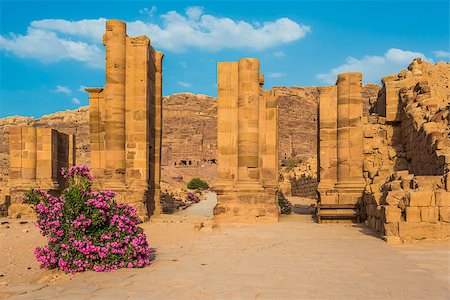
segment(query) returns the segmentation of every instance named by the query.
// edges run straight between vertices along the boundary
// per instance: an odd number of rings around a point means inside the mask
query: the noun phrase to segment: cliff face
[[[181,93],[168,96],[163,98],[163,145],[162,150],[163,182],[182,184],[193,176],[202,176],[202,172],[212,182],[215,177],[215,171],[217,140],[217,101],[213,97],[188,93]],[[292,158],[307,159],[316,154],[317,134],[317,118],[318,92],[317,87],[274,87],[273,91],[279,96],[279,130],[280,160]],[[75,134],[77,146],[77,164],[89,164],[89,107],[80,107],[79,109],[46,115],[38,119],[18,116],[7,117],[0,120],[0,189],[7,179],[9,166],[9,153],[8,134],[10,126],[18,126],[51,127],[65,133]],[[363,99],[368,104],[377,94],[380,87],[376,85],[363,85]],[[179,177],[173,174],[178,173],[184,178],[181,182]],[[175,182],[171,177],[176,177]]]

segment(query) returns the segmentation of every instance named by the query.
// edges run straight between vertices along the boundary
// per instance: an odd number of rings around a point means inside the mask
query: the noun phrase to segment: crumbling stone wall
[[[361,217],[369,227],[375,230],[387,241],[394,242],[428,239],[447,239],[449,234],[448,209],[450,196],[449,171],[450,154],[449,115],[450,91],[448,84],[450,73],[450,65],[446,63],[431,64],[416,58],[409,66],[407,70],[382,78],[383,85],[375,101],[370,100],[371,106],[368,111],[361,119],[363,150],[363,161],[362,168],[365,185],[363,197],[356,202],[361,206]],[[335,96],[335,87],[324,87],[320,89],[319,122],[319,171],[320,181],[318,190],[320,195],[319,203],[333,203],[335,197],[333,187],[337,185],[341,160],[339,153],[344,144],[339,141],[339,121],[334,121],[339,115],[339,98]],[[357,151],[359,137],[353,135],[351,148]],[[334,109],[327,110],[327,106],[332,107],[337,100],[337,115]]]
[[[302,176],[298,178],[294,178],[290,180],[291,186],[291,195],[301,197],[315,199],[317,198],[317,193],[316,193],[318,182],[317,183],[317,178],[303,175],[304,176]]]
[[[65,182],[60,173],[61,168],[66,168],[75,164],[75,140],[73,135],[68,135],[49,128],[19,127],[11,127],[9,134],[10,158],[10,168],[8,186],[10,192],[6,195],[10,204],[8,208],[8,215],[13,218],[32,214],[31,208],[27,205],[22,204],[24,193],[32,188],[39,188],[52,194],[58,195],[65,187]]]
[[[367,184],[363,204],[367,225],[378,232],[385,240],[393,242],[429,239],[447,239],[449,234],[448,212],[450,193],[450,187],[448,183],[449,157],[449,140],[448,113],[450,101],[448,83],[450,72],[449,64],[439,63],[434,65],[415,59],[405,71],[383,78],[383,87],[376,102],[371,109],[372,114],[364,118],[364,174]]]

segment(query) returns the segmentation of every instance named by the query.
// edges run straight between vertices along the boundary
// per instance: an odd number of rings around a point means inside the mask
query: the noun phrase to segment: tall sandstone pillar
[[[155,51],[154,61],[156,70],[155,77],[155,108],[154,129],[153,131],[155,135],[154,150],[154,159],[153,163],[154,174],[153,178],[154,186],[154,201],[155,205],[154,214],[158,214],[162,212],[162,209],[160,201],[160,195],[161,167],[162,145],[162,96],[162,73],[164,53],[157,51]]]
[[[105,158],[106,166],[104,176],[110,180],[106,181],[107,186],[115,187],[124,183],[125,163],[125,97],[126,89],[125,85],[126,79],[126,50],[127,46],[126,23],[118,20],[108,20],[106,23],[106,31],[103,42],[106,47],[106,84],[104,89],[105,99],[105,137],[106,147]]]
[[[106,33],[104,37],[104,44],[106,48],[106,84],[104,88],[86,88],[90,96],[90,126],[91,164],[94,181],[93,187],[97,189],[106,188],[116,192],[118,201],[130,203],[137,208],[138,214],[143,220],[149,216],[160,213],[161,209],[159,198],[160,180],[161,131],[162,113],[161,109],[162,97],[162,62],[163,54],[154,50],[148,37],[142,36],[131,38],[126,35],[126,26],[124,22],[116,20],[109,20],[106,24]]]
[[[218,195],[218,202],[214,210],[215,219],[219,222],[274,222],[278,220],[279,209],[276,201],[277,179],[278,146],[277,121],[277,99],[275,95],[261,90],[265,79],[259,72],[259,60],[252,58],[244,58],[236,62],[219,62],[218,67],[218,177],[215,188]]]
[[[319,87],[319,116],[318,121],[319,125],[318,136],[318,173],[319,183],[318,185],[319,199],[322,204],[336,204],[337,202],[336,192],[333,190],[334,186],[337,181],[337,86],[327,86],[325,87]]]
[[[363,129],[361,120],[363,112],[363,103],[361,90],[362,86],[362,74],[356,72],[339,74],[337,81],[337,178],[337,182],[335,186],[339,195],[338,204],[355,204],[362,195],[365,185],[365,181],[363,177]]]
[[[363,177],[363,129],[362,125],[363,103],[361,90],[362,86],[362,73],[351,72],[338,75],[336,86],[323,87],[319,88],[320,95],[319,102],[319,145],[318,150],[319,164],[319,183],[318,187],[319,201],[322,206],[341,204],[358,204],[362,197],[366,183]],[[337,216],[344,211],[336,211]]]

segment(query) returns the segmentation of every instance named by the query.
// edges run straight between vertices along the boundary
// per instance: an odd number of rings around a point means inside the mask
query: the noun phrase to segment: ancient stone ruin
[[[331,213],[335,216],[348,216],[347,210],[355,210],[355,206],[362,198],[365,185],[362,168],[363,160],[363,145],[361,119],[363,111],[363,106],[361,90],[362,73],[345,73],[339,75],[335,86],[320,88],[319,117],[319,158],[320,166],[318,191],[320,195],[320,202],[319,209],[331,209]],[[322,217],[328,217],[327,212],[318,212],[319,222]]]
[[[449,98],[449,83],[450,68],[449,64],[443,63],[432,64],[416,59],[409,65],[408,70],[382,78],[383,86],[377,98],[364,116],[361,109],[362,101],[359,90],[361,75],[357,73],[340,74],[336,86],[320,88],[319,147],[319,218],[327,218],[335,220],[341,217],[358,217],[388,241],[394,242],[427,239],[448,239],[449,226],[450,185],[448,172],[450,159]],[[343,173],[346,177],[344,184],[351,185],[352,190],[340,189],[340,181]],[[342,120],[342,113],[351,112],[351,118]],[[346,207],[341,205],[349,204],[354,205]]]
[[[218,67],[218,150],[218,177],[215,188],[218,195],[218,202],[214,210],[215,220],[221,222],[246,222],[251,221],[274,222],[278,220],[279,209],[276,200],[278,168],[278,156],[277,99],[272,93],[263,91],[264,77],[259,73],[260,65],[258,60],[254,58],[244,58],[236,62],[219,62]]]
[[[356,72],[340,74],[334,86],[302,88],[276,87],[267,91],[263,90],[264,79],[257,58],[244,58],[234,62],[219,62],[218,67],[218,100],[207,96],[195,98],[209,108],[204,111],[184,112],[199,120],[193,128],[185,129],[180,113],[189,94],[172,95],[171,106],[182,105],[167,115],[179,123],[173,131],[182,132],[162,149],[162,53],[154,50],[147,36],[127,37],[125,22],[109,19],[103,39],[106,50],[106,85],[102,88],[86,88],[90,98],[89,115],[89,149],[75,149],[75,137],[50,128],[30,127],[10,127],[9,132],[9,184],[0,184],[0,201],[0,214],[7,210],[10,216],[17,217],[32,212],[22,204],[23,192],[32,187],[39,187],[57,195],[64,186],[58,170],[75,164],[75,156],[89,163],[94,177],[94,189],[109,189],[118,193],[118,200],[128,202],[137,208],[139,216],[144,219],[161,212],[160,195],[161,165],[181,167],[217,165],[217,179],[214,187],[219,197],[214,212],[216,222],[277,222],[279,213],[276,193],[279,188],[288,195],[313,198],[317,183],[317,221],[353,220],[364,222],[389,242],[449,238],[450,178],[448,174],[450,166],[449,85],[450,65],[446,63],[431,64],[416,58],[407,70],[382,78],[383,85],[376,98],[371,94],[380,87],[363,87],[362,74]],[[307,159],[316,146],[314,139],[317,130],[317,173],[310,168],[316,163],[309,162],[283,174],[278,174],[278,167],[293,159]],[[297,127],[301,122],[293,116],[303,114],[308,120],[304,143]],[[302,102],[307,97],[307,110],[299,112],[289,106],[291,96]],[[287,116],[279,120],[279,101],[285,101],[282,110]],[[217,123],[213,118],[217,110]]]
[[[154,50],[148,37],[142,36],[131,38],[126,35],[126,23],[118,20],[107,20],[106,25],[106,33],[103,37],[103,43],[106,47],[106,84],[104,88],[86,88],[90,98],[90,164],[94,178],[94,189],[108,189],[116,192],[118,201],[126,201],[137,208],[139,216],[144,219],[148,216],[161,213],[159,197],[161,168],[160,159],[161,155],[162,87],[162,65],[163,53]]]
[[[22,204],[24,193],[30,190],[30,188],[41,188],[51,194],[59,194],[61,190],[65,188],[65,182],[60,173],[61,168],[66,168],[75,164],[75,143],[74,136],[62,133],[50,128],[12,127],[9,134],[10,154],[9,191],[10,199],[10,204],[8,208],[8,215],[11,217],[18,217],[32,215],[32,210],[28,205]]]

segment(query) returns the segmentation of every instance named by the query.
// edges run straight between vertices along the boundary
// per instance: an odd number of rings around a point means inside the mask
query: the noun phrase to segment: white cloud
[[[278,58],[281,58],[286,56],[284,52],[282,51],[276,51],[275,53],[274,51],[274,56]]]
[[[46,19],[34,21],[31,22],[30,27],[31,28],[44,30],[50,32],[54,32],[74,37],[78,37],[84,39],[89,39],[97,44],[101,44],[103,35],[105,31],[106,18],[100,18],[98,19],[85,19],[77,21],[71,21],[60,19]]]
[[[80,100],[77,98],[75,97],[70,101],[74,104],[80,104]]]
[[[21,35],[11,34],[8,36],[0,36],[0,49],[6,52],[11,53],[23,58],[29,58],[36,59],[44,63],[51,63],[63,60],[74,60],[84,63],[88,66],[97,68],[103,66],[103,51],[96,45],[89,44],[81,41],[74,41],[56,36],[56,33],[34,28],[29,28],[26,35]]]
[[[286,73],[278,72],[269,72],[267,75],[268,78],[278,78],[286,76]]]
[[[225,49],[246,50],[263,50],[302,39],[311,31],[310,27],[285,18],[260,23],[237,20],[205,14],[202,7],[187,7],[184,13],[170,11],[159,16],[161,22],[155,23],[138,20],[127,23],[128,32],[129,36],[148,35],[157,49],[180,52],[193,48],[211,52]],[[104,67],[104,48],[101,44],[106,22],[105,18],[87,19],[75,21],[60,19],[46,19],[32,21],[25,34],[18,34],[0,35],[0,50],[11,53],[20,57],[36,59],[44,63],[51,63],[66,60],[74,60],[83,63],[88,67],[99,68]],[[155,13],[157,7],[153,7],[142,12]]]
[[[436,56],[434,57],[441,58],[450,58],[450,52],[439,50],[437,51],[435,51],[432,53]]]
[[[164,22],[161,26],[156,24],[137,21],[128,23],[129,31],[131,35],[139,35],[148,34],[158,48],[171,51],[178,52],[184,51],[188,48],[198,48],[207,51],[216,51],[224,49],[243,49],[262,50],[288,43],[304,38],[311,30],[309,26],[303,25],[295,22],[287,18],[280,18],[272,22],[264,22],[262,25],[254,24],[244,21],[204,14],[202,9],[198,7],[192,7],[187,9],[185,14],[180,14],[175,11],[170,11],[160,16]]]
[[[345,63],[332,69],[326,73],[317,74],[316,78],[327,84],[335,84],[338,74],[346,72],[362,72],[364,82],[379,82],[382,77],[399,72],[404,69],[416,58],[421,58],[432,63],[433,59],[428,58],[422,53],[403,50],[401,49],[391,48],[381,56],[375,55],[367,55],[362,58],[347,57]]]
[[[86,92],[85,89],[86,87],[87,89],[87,86],[81,85],[80,86],[78,90],[80,92],[84,92],[82,93]]]
[[[189,83],[183,82],[181,81],[177,81],[177,83],[183,87],[187,88],[191,87],[191,84]]]
[[[69,89],[69,88],[65,86],[57,85],[55,89],[53,90],[52,91],[52,92],[57,93],[62,93],[67,95],[71,95],[72,93],[71,89]]]
[[[156,13],[157,9],[155,5],[153,5],[150,9],[146,8],[140,9],[139,12],[140,14],[149,15],[151,18]]]
[[[199,19],[203,13],[203,7],[195,6],[194,6],[186,9],[186,14],[188,17],[188,19],[195,21],[199,20]]]

